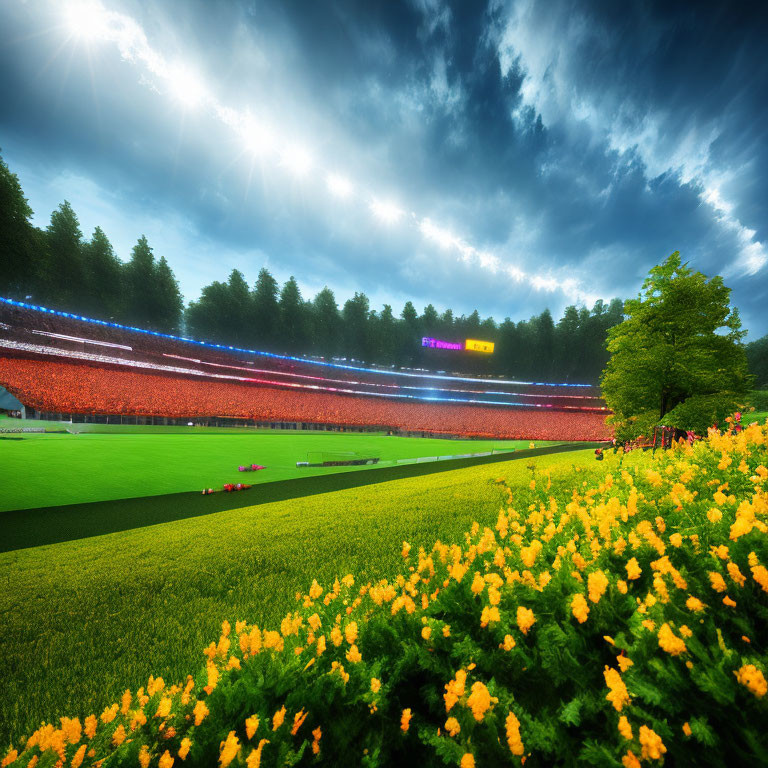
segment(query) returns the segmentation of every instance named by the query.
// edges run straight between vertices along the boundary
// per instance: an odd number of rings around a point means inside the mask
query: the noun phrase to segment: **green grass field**
[[[316,578],[327,583],[350,571],[367,580],[396,573],[402,540],[429,547],[437,539],[456,542],[474,519],[485,525],[495,521],[502,498],[495,478],[504,476],[514,484],[528,484],[533,468],[570,469],[576,462],[604,473],[609,463],[597,465],[590,450],[485,465],[236,510],[75,541],[0,554],[0,655],[4,660],[4,683],[0,700],[0,745],[29,733],[42,718],[52,720],[63,714],[84,716],[109,704],[128,686],[136,689],[153,673],[173,682],[202,664],[202,648],[218,634],[221,621],[239,617],[273,626],[293,605],[295,593]]]
[[[373,434],[294,432],[171,427],[101,427],[97,432],[78,434],[40,434],[4,435],[7,439],[0,440],[0,511],[149,496],[199,490],[208,487],[219,489],[226,482],[260,483],[346,471],[357,471],[366,467],[296,468],[296,461],[306,461],[309,452],[352,452],[381,459],[380,467],[399,460],[523,448],[528,448],[529,441],[487,441],[408,438]],[[259,472],[240,473],[237,466],[252,463],[267,467]],[[94,428],[101,425],[75,425]]]

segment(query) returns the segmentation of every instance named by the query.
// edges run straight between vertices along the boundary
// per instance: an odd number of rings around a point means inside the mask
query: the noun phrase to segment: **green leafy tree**
[[[662,264],[652,268],[637,298],[624,302],[625,320],[611,329],[608,334],[609,361],[602,377],[602,391],[607,404],[614,412],[613,420],[622,436],[630,436],[633,423],[647,425],[650,414],[658,420],[691,397],[729,393],[738,396],[746,392],[750,384],[739,314],[729,305],[730,292],[719,275],[710,279],[682,263],[677,251]]]
[[[29,290],[34,294],[36,257],[34,231],[30,219],[33,213],[24,195],[17,176],[10,171],[0,156],[0,295],[23,298]]]

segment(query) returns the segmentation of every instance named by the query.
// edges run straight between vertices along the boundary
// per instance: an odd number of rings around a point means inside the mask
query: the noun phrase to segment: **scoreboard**
[[[490,354],[494,352],[495,345],[493,342],[471,339],[467,339],[464,344],[440,340],[430,337],[422,337],[422,346],[427,348],[453,350],[464,350]]]

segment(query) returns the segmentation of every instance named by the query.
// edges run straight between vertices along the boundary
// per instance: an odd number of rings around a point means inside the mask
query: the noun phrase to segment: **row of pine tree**
[[[48,228],[40,229],[31,224],[32,213],[17,177],[0,158],[0,295],[28,299],[36,303],[135,326],[273,352],[341,357],[390,365],[462,370],[546,381],[596,382],[606,362],[605,342],[608,329],[622,320],[622,301],[615,299],[607,305],[600,301],[592,308],[569,306],[556,324],[548,310],[526,321],[482,319],[476,310],[468,316],[457,316],[449,309],[441,314],[429,303],[420,314],[409,300],[398,315],[389,304],[375,311],[364,293],[357,293],[340,307],[332,291],[326,287],[310,300],[304,299],[293,276],[281,287],[267,268],[261,270],[252,288],[239,270],[233,270],[226,282],[216,281],[203,288],[200,297],[185,307],[176,279],[164,256],[156,257],[145,236],[139,238],[127,262],[120,261],[102,228],[96,227],[89,240],[84,238],[75,212],[66,200],[52,214]],[[423,335],[454,341],[475,338],[496,342],[495,354],[488,356],[421,348]],[[755,352],[767,346],[756,342]]]

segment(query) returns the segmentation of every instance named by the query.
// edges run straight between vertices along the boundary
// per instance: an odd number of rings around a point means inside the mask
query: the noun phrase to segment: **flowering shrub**
[[[210,766],[335,765],[534,765],[575,764],[607,766],[765,764],[768,760],[768,683],[764,650],[768,635],[768,426],[752,425],[738,434],[713,435],[655,457],[606,458],[607,474],[590,484],[590,473],[533,477],[527,490],[516,497],[510,490],[493,529],[474,525],[462,544],[436,542],[429,552],[402,545],[403,573],[394,580],[359,585],[351,574],[324,586],[315,580],[277,630],[225,621],[220,638],[205,649],[205,667],[173,687],[158,678],[84,721],[66,718],[41,728],[6,755],[2,766],[50,765]]]
[[[60,362],[0,357],[0,383],[26,404],[40,410],[68,413],[122,414],[190,418],[219,416],[281,422],[305,422],[365,426],[379,426],[435,433],[460,434],[468,437],[531,438],[538,440],[602,440],[610,438],[610,430],[604,425],[604,413],[543,411],[470,405],[383,401],[379,398],[328,393],[289,391],[245,384],[203,380]]]

